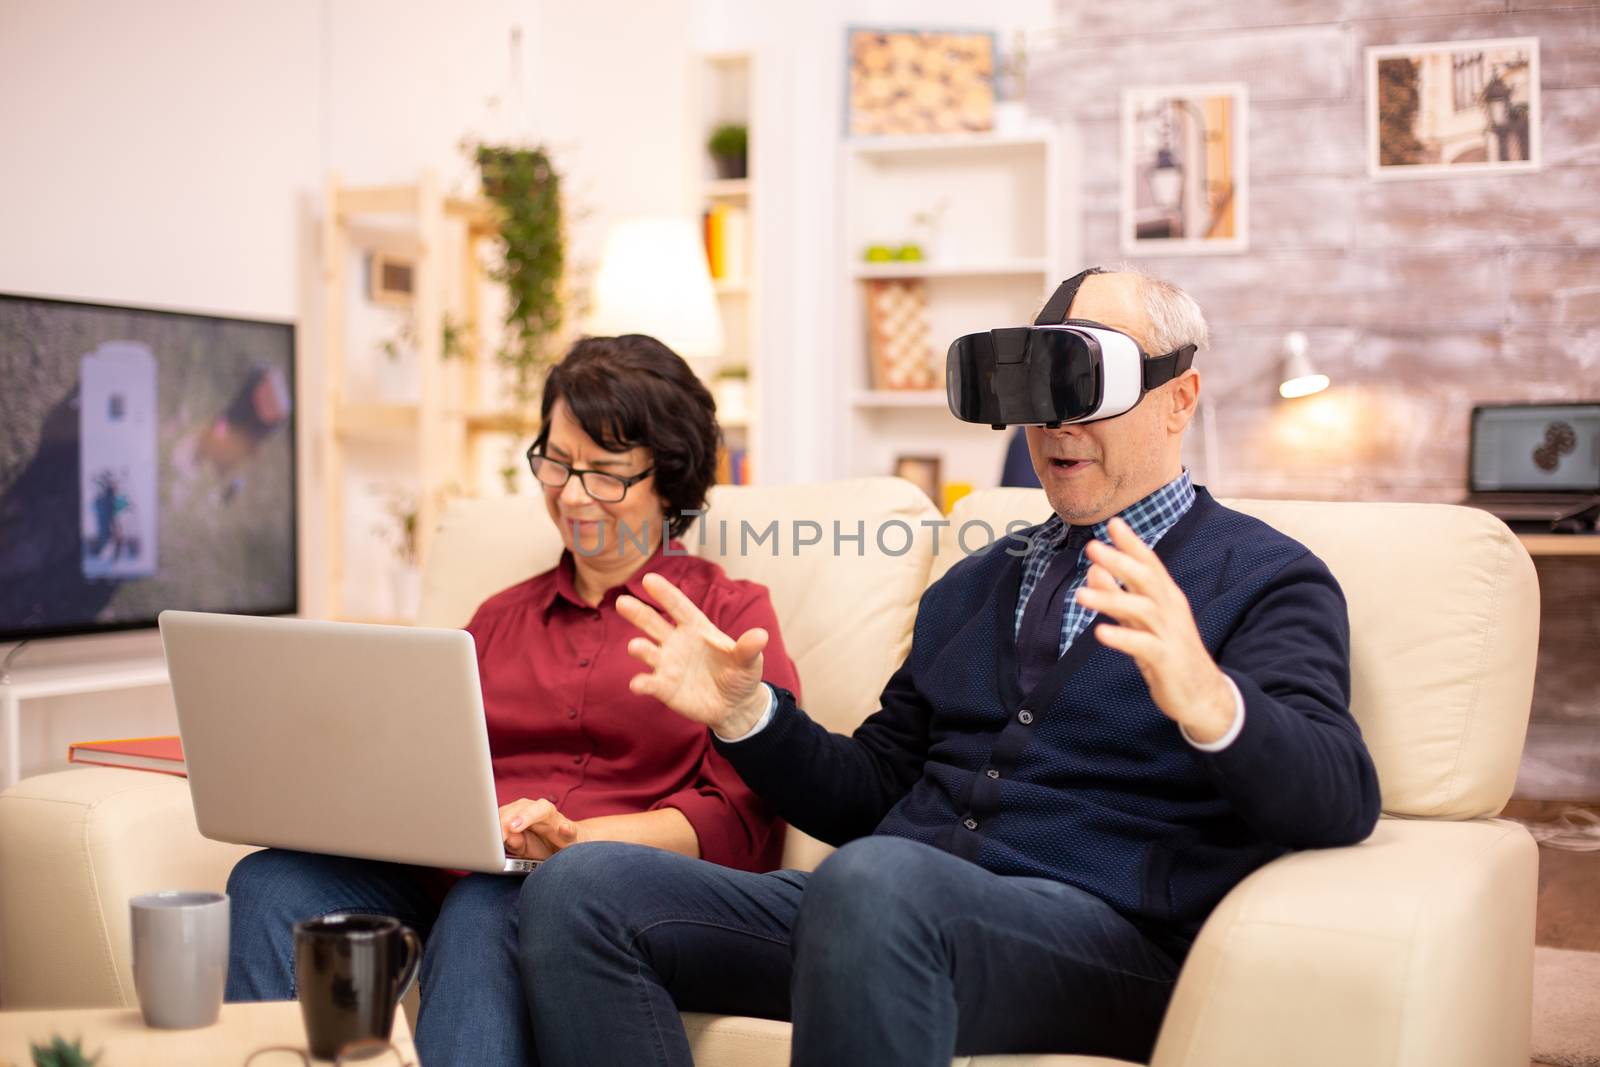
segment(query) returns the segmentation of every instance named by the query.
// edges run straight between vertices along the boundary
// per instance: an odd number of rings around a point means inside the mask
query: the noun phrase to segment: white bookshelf
[[[753,456],[759,445],[759,415],[757,410],[759,359],[756,342],[758,323],[756,274],[758,267],[755,214],[760,205],[753,169],[743,178],[721,178],[705,145],[713,130],[723,123],[740,123],[748,127],[751,145],[746,159],[754,161],[754,141],[758,134],[752,119],[755,60],[750,52],[703,53],[694,59],[699,113],[693,126],[698,135],[699,199],[702,213],[718,206],[743,214],[741,247],[733,257],[743,266],[731,274],[712,279],[726,343],[718,367],[746,366],[743,410],[727,409],[713,369],[708,372],[708,384],[719,398],[718,415],[728,449],[748,452],[747,470],[754,470]]]
[[[940,383],[948,343],[961,334],[1029,321],[1077,258],[1076,172],[1064,162],[1059,130],[1051,126],[1016,134],[847,138],[842,149],[841,337],[838,351],[846,386],[841,423],[850,427],[840,475],[891,474],[897,456],[939,456],[943,483],[967,482],[977,489],[997,484],[1008,434],[961,423],[949,414],[943,388],[900,390],[878,388],[872,377],[866,302],[867,283],[879,279],[918,279],[926,291],[929,360]],[[864,252],[875,244],[895,250],[909,241],[922,246],[923,259],[867,261]],[[915,223],[912,216],[940,208],[936,234]]]

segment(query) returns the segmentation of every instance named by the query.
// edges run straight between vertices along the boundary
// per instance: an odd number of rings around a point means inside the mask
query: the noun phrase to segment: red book
[[[186,764],[179,736],[168,736],[75,743],[68,747],[68,762],[155,771],[187,778]]]

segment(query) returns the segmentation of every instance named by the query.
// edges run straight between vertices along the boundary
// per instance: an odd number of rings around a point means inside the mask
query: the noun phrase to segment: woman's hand
[[[617,612],[647,635],[629,640],[627,652],[651,669],[634,676],[628,685],[635,694],[654,697],[688,719],[707,725],[724,737],[738,737],[755,725],[767,709],[768,695],[762,685],[763,651],[768,642],[768,633],[759,627],[746,631],[735,640],[715,627],[689,598],[659,574],[651,573],[643,577],[644,589],[667,610],[672,622],[638,599],[625,595],[618,598]]]
[[[499,808],[500,825],[507,853],[515,858],[543,860],[578,840],[578,826],[567,818],[548,800],[532,800],[521,798]]]

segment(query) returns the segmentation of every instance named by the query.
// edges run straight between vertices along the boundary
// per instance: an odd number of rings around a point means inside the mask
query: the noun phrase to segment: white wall
[[[221,5],[195,0],[129,5],[63,1],[0,4],[0,133],[6,158],[0,168],[0,289],[286,318],[299,314],[294,194],[315,175],[317,139],[318,5],[310,0],[286,0],[269,6]]]

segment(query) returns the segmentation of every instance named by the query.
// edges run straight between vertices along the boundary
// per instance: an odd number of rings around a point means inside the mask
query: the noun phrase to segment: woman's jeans
[[[245,857],[232,871],[227,887],[232,907],[229,970],[226,991],[227,1001],[295,999],[293,922],[337,912],[364,912],[395,916],[426,940],[420,976],[421,1006],[414,1039],[422,1062],[429,1065],[474,1064],[533,1064],[534,1053],[517,961],[517,899],[524,880],[522,876],[474,874],[452,885],[440,906],[426,885],[431,873],[395,864],[281,850],[264,850]]]

